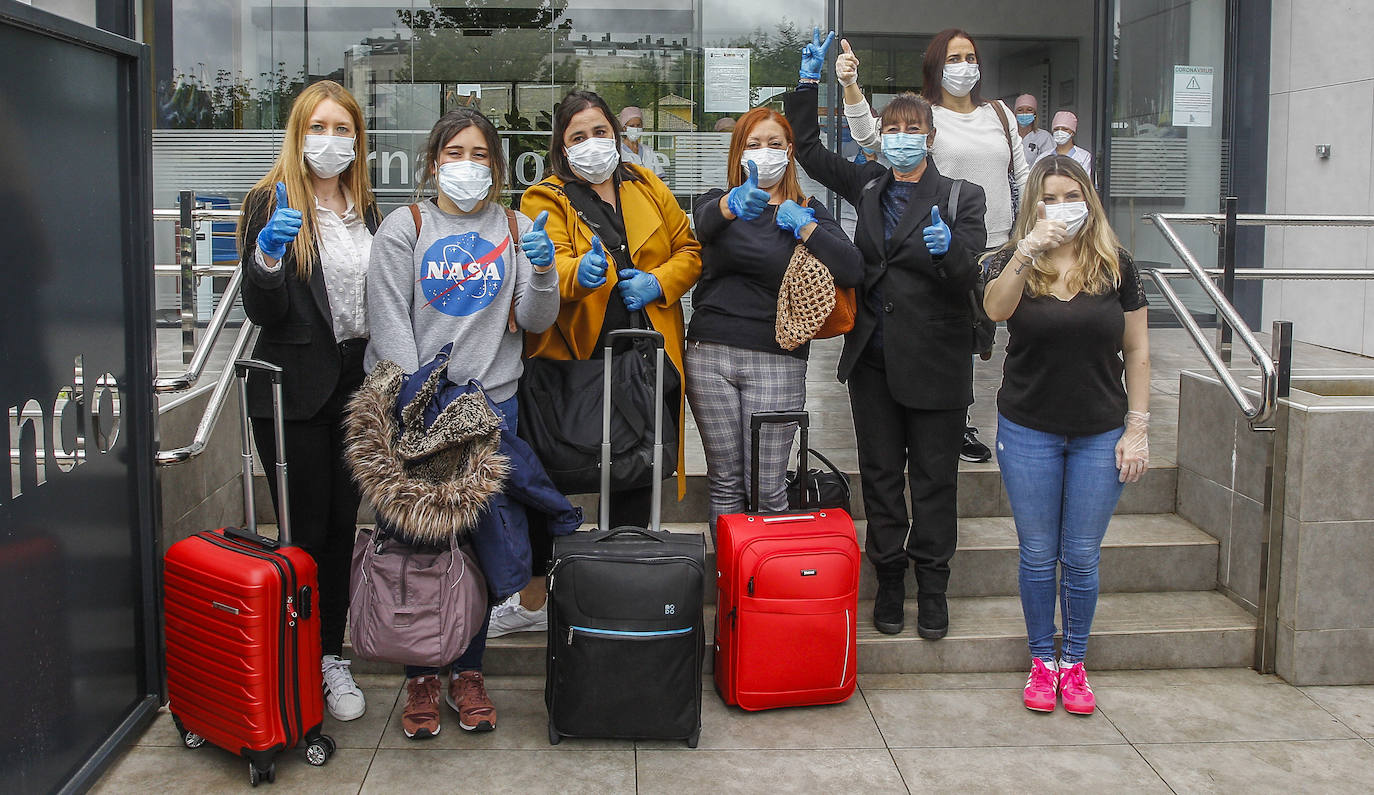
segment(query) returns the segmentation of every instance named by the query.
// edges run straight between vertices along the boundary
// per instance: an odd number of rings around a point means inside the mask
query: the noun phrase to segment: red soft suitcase
[[[275,780],[275,756],[305,740],[307,762],[323,766],[335,750],[333,739],[321,733],[323,708],[317,566],[310,555],[290,541],[281,402],[281,369],[269,363],[246,359],[235,362],[239,388],[246,528],[229,527],[199,533],[170,546],[164,558],[164,604],[169,707],[185,745],[195,749],[207,741],[248,759],[250,784]],[[258,536],[253,505],[252,464],[245,384],[249,370],[265,371],[272,381],[277,467],[279,541]]]
[[[763,424],[798,422],[802,432],[798,472],[807,473],[808,417],[807,412],[760,412],[752,416],[751,512],[719,516],[716,529],[718,597],[715,638],[714,681],[725,703],[751,710],[837,703],[848,700],[856,686],[857,648],[857,600],[861,558],[852,518],[840,508],[770,514],[758,512],[759,472],[759,432]]]

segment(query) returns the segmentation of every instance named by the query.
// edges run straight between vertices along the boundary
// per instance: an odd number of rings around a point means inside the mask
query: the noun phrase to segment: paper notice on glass
[[[1174,65],[1172,125],[1178,127],[1212,127],[1213,101],[1213,85],[1214,71],[1213,67]]]
[[[704,113],[743,112],[750,109],[750,48],[704,48]]]

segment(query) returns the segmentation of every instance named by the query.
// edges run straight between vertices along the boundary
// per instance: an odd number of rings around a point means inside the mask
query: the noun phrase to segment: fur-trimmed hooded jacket
[[[348,404],[345,420],[347,459],[363,497],[373,506],[379,518],[394,529],[405,542],[420,545],[447,545],[452,538],[461,542],[474,527],[493,496],[501,493],[511,472],[511,461],[500,452],[500,420],[480,390],[470,390],[443,406],[426,429],[425,413],[444,378],[446,368],[432,363],[413,376],[424,378],[413,399],[398,408],[397,404],[407,377],[394,362],[384,361],[377,364]]]

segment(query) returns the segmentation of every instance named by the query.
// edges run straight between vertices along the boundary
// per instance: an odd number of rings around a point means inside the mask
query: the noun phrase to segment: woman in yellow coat
[[[547,232],[554,245],[562,303],[556,326],[541,334],[527,334],[527,355],[533,357],[586,360],[598,352],[607,331],[631,327],[631,312],[642,309],[653,328],[664,335],[666,352],[682,383],[685,332],[680,299],[697,281],[701,272],[700,245],[693,236],[687,217],[665,184],[646,168],[619,162],[620,125],[604,100],[594,92],[574,90],[555,109],[549,159],[553,176],[525,191],[520,210],[533,218],[548,210]],[[610,509],[611,526],[649,524],[650,486],[613,493]],[[678,411],[678,499],[685,494],[683,413],[684,403],[681,390],[667,398]],[[624,249],[604,243],[573,206],[573,199],[599,217],[591,219],[611,241],[624,240]]]

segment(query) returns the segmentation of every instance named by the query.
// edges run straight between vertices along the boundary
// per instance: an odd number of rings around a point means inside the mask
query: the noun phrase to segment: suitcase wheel
[[[558,745],[561,741],[562,737],[554,727],[552,720],[551,718],[548,725],[548,737],[551,745]]]
[[[188,731],[183,724],[180,719],[173,715],[174,724],[184,745],[190,749],[196,749],[202,746],[205,742],[205,738],[193,732]]]
[[[249,763],[249,780],[251,786],[256,787],[260,783],[273,783],[275,780],[275,763],[269,763],[266,768],[260,768],[250,760]]]
[[[322,766],[326,764],[336,749],[336,743],[327,735],[322,735],[309,743],[306,749],[306,761],[313,766]]]

